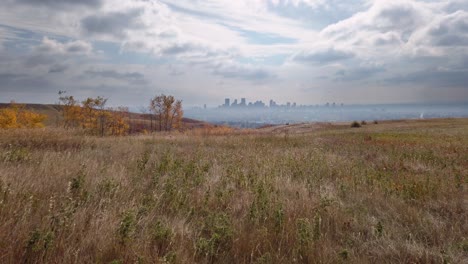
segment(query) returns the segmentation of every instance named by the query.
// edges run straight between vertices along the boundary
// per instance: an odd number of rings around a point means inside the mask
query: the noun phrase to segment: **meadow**
[[[0,130],[0,263],[337,263],[468,263],[468,119],[440,119],[434,120],[381,122],[351,129],[350,124],[308,124],[272,127],[255,130],[216,129],[117,137],[86,136],[79,131],[51,128],[24,130]]]

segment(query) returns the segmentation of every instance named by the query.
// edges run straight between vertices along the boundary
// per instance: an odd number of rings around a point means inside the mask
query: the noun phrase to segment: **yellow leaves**
[[[1,109],[0,112],[0,127],[3,128],[18,128],[17,119],[17,114],[15,110],[8,108],[6,109]]]
[[[158,121],[159,127],[159,131],[170,131],[174,128],[181,129],[182,125],[183,110],[182,109],[182,101],[176,99],[172,96],[163,95],[156,96],[150,101],[150,105],[149,109],[155,116]]]
[[[116,135],[118,136],[127,135],[129,127],[127,120],[128,120],[128,108],[120,107],[115,110],[110,108],[105,110],[106,99],[102,97],[88,98],[80,103],[75,100],[73,96],[60,97],[60,100],[63,104],[63,114],[65,127],[79,127],[85,130],[91,134],[104,136],[107,135]]]
[[[39,128],[44,127],[43,123],[46,119],[46,115],[41,114],[26,110],[23,105],[19,105],[14,103],[11,103],[10,107],[0,110],[0,128]]]
[[[18,123],[19,123],[21,127],[32,128],[40,128],[44,127],[43,121],[45,121],[46,117],[46,115],[40,114],[34,112],[28,111],[19,111],[18,114]]]

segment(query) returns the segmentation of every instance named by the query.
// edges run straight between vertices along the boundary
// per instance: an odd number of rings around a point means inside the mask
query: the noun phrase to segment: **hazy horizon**
[[[121,1],[99,0],[4,0],[0,6],[0,102],[54,103],[58,101],[57,91],[64,90],[80,99],[99,95],[109,98],[109,106],[123,105],[137,108],[146,105],[152,96],[163,93],[171,94],[184,101],[184,107],[204,106],[215,107],[222,104],[225,98],[286,102],[309,105],[337,102],[341,104],[466,103],[468,96],[468,5],[464,0],[399,0],[395,1],[373,0],[330,1],[320,0],[194,0],[125,0]]]

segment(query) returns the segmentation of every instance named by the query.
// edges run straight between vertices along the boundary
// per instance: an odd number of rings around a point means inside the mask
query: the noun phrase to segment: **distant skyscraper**
[[[241,98],[241,101],[240,106],[246,106],[246,98]]]
[[[235,99],[231,106],[235,106],[233,107],[238,106],[238,101],[239,100]]]
[[[225,99],[225,104],[224,105],[225,107],[229,107],[230,105],[230,99],[228,98]]]

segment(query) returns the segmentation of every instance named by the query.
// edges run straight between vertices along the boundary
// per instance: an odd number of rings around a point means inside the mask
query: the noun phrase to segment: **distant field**
[[[50,128],[35,130],[0,130],[0,263],[468,263],[468,119],[439,119],[411,121],[388,121],[351,129],[349,124],[304,124],[268,127],[256,130],[194,130],[182,133],[100,138],[83,136],[76,132]]]

